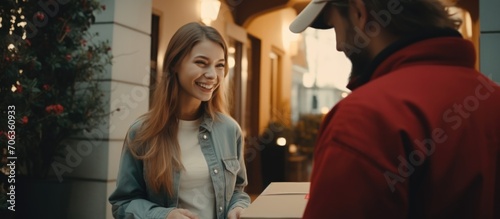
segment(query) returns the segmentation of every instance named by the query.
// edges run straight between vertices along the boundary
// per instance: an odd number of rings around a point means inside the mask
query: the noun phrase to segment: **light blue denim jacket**
[[[250,200],[249,195],[243,191],[247,183],[247,177],[243,154],[242,136],[240,127],[233,119],[226,115],[218,114],[218,119],[214,120],[207,115],[203,116],[197,137],[198,137],[202,152],[207,162],[214,190],[216,214],[218,219],[226,219],[229,211],[238,206],[244,208],[248,207]],[[114,217],[118,219],[165,219],[170,212],[178,206],[178,195],[180,172],[174,172],[174,194],[170,198],[166,192],[156,193],[152,189],[145,181],[145,170],[142,161],[134,158],[125,143],[123,148],[117,180],[117,189],[110,195],[109,200],[112,205],[112,212]],[[141,125],[141,122],[137,122],[131,126],[128,135],[132,140]],[[200,215],[201,219],[214,217],[208,216]]]

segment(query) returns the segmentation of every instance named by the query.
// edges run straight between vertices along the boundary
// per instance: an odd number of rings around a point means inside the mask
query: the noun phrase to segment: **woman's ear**
[[[364,30],[368,19],[368,15],[369,15],[364,2],[362,1],[364,0],[351,0],[349,1],[350,3],[349,16],[351,20],[353,25],[361,30]]]

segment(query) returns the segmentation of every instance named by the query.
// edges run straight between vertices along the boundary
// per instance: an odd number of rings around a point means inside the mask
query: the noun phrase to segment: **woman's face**
[[[223,80],[225,69],[224,49],[220,45],[212,41],[206,39],[201,41],[194,46],[190,53],[187,54],[181,62],[177,73],[180,85],[180,97],[181,101],[189,105],[193,104],[197,106],[203,101],[207,101],[210,100],[214,91]]]

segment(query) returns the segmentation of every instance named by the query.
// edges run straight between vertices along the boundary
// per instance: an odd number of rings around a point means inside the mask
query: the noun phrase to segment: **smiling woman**
[[[201,101],[209,101],[215,89],[219,86],[219,82],[224,78],[225,72],[225,62],[224,49],[218,44],[212,41],[205,39],[195,45],[190,53],[184,57],[178,71],[179,82],[181,87],[179,95],[180,95],[180,101],[185,103],[181,103],[181,105],[188,105],[188,108],[195,111],[195,112],[191,113],[185,111],[181,117],[181,118],[191,120],[193,116],[196,117],[196,112],[199,105]]]
[[[136,121],[129,130],[124,146],[117,181],[117,190],[108,198],[113,207],[114,218],[224,218],[237,219],[243,209],[249,205],[250,198],[243,190],[247,184],[246,171],[243,155],[241,128],[227,113],[224,89],[224,78],[227,72],[227,48],[224,39],[214,28],[198,23],[190,23],[181,27],[173,36],[167,48],[164,64],[163,76],[156,88],[151,110]]]

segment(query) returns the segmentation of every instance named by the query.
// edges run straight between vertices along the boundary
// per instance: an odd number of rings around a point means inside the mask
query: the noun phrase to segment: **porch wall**
[[[498,83],[500,82],[500,64],[498,60],[500,56],[500,24],[498,21],[498,10],[500,10],[500,1],[496,0],[482,0],[479,2],[480,6],[480,32],[481,30],[480,39],[480,71]]]

